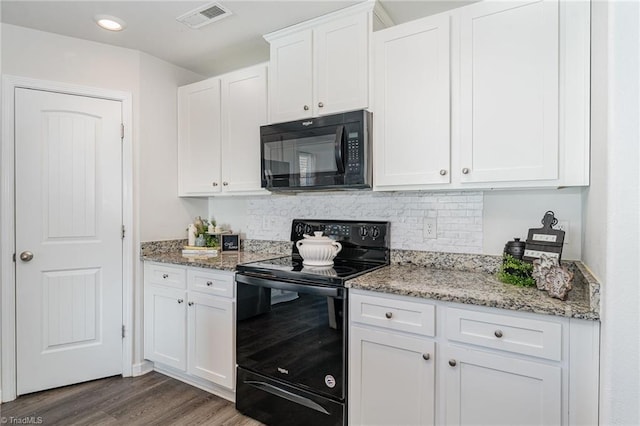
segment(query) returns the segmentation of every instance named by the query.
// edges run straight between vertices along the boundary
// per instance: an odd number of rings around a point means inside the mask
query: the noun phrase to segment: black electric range
[[[236,335],[237,379],[236,406],[239,411],[266,424],[277,425],[345,425],[347,421],[347,358],[348,291],[344,286],[346,281],[389,264],[389,222],[377,222],[295,219],[291,225],[292,255],[238,265],[236,277],[237,288]],[[308,267],[304,265],[295,243],[306,235],[321,231],[343,245],[332,267]]]

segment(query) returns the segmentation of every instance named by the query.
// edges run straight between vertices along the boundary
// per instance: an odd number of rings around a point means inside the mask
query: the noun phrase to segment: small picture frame
[[[220,234],[220,244],[221,252],[235,252],[239,251],[240,245],[239,234]]]

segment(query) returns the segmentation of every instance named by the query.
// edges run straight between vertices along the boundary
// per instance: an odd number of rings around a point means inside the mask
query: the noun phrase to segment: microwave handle
[[[345,131],[345,125],[339,125],[336,131],[336,136],[334,145],[336,165],[339,173],[345,173],[343,158],[344,139]]]

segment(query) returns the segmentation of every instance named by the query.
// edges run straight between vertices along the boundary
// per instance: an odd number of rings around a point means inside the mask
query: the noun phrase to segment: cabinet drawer
[[[459,309],[447,307],[446,322],[447,336],[449,340],[478,345],[491,348],[558,361],[561,361],[562,333],[562,324],[555,322],[538,320]]]
[[[407,301],[382,297],[354,294],[351,297],[351,317],[353,322],[367,324],[394,330],[409,332],[426,336],[435,336],[435,306],[431,304]]]
[[[230,298],[234,298],[234,273],[229,272],[192,268],[187,269],[188,285],[189,290],[194,290],[204,292],[213,295]]]
[[[149,284],[162,285],[182,289],[186,288],[186,273],[185,268],[177,266],[171,266],[145,262],[144,271],[144,276],[145,284]]]

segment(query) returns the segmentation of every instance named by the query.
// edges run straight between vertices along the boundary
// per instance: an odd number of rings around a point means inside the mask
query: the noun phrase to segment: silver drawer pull
[[[391,319],[393,315],[392,312],[387,312],[386,311],[385,316],[387,319]]]
[[[193,301],[189,301],[188,304],[188,306],[193,306],[194,304],[194,302]]]
[[[500,330],[496,330],[494,333],[495,337],[498,338],[502,338],[503,336],[503,332]]]
[[[162,277],[164,279],[166,279],[170,276],[167,274],[163,274]]]
[[[425,360],[429,360],[430,358],[430,354],[428,353],[424,353],[422,356],[423,359]]]
[[[208,286],[212,286],[213,282],[212,284],[212,281],[207,281],[206,284]]]
[[[456,360],[454,359],[450,359],[449,362],[448,362],[451,367],[455,367],[457,364]]]
[[[180,304],[184,302],[185,301],[181,298],[179,299],[177,299],[178,304]]]

